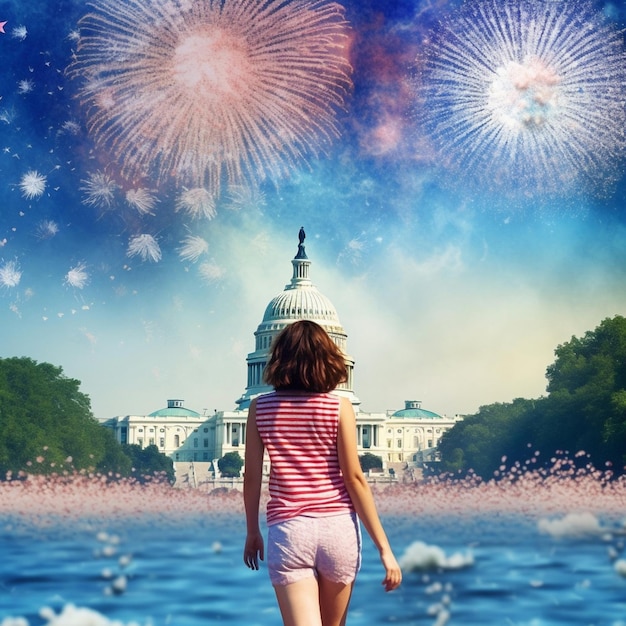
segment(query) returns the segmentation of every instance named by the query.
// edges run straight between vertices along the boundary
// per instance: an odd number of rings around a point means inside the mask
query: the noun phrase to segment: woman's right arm
[[[340,411],[338,441],[338,448],[339,462],[346,487],[355,508],[357,514],[378,550],[385,572],[385,577],[382,583],[386,591],[391,591],[400,585],[402,578],[401,570],[392,551],[385,532],[379,518],[371,490],[362,471],[358,456],[356,437],[356,418],[350,401],[342,396],[340,400]]]
[[[259,561],[264,559],[264,546],[259,524],[259,510],[262,481],[262,475],[264,448],[256,423],[256,399],[251,402],[248,415],[246,431],[245,456],[245,467],[243,488],[244,504],[246,517],[247,533],[243,557],[246,564],[250,569],[259,570]]]

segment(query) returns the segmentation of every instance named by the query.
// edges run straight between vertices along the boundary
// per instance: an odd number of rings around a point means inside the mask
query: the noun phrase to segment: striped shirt
[[[267,524],[272,525],[300,515],[311,516],[329,516],[353,511],[354,507],[345,486],[339,465],[337,446],[340,398],[332,394],[280,391],[258,396],[256,404],[256,421],[259,433],[270,458],[270,479],[269,484],[270,500],[267,506]]]

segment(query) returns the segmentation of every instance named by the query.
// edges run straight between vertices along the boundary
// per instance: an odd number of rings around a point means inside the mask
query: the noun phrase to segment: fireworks
[[[0,120],[8,125],[12,125],[14,123],[16,116],[16,112],[14,108],[6,109],[0,109]]]
[[[135,189],[131,189],[126,192],[126,200],[129,205],[137,210],[142,215],[149,214],[154,215],[153,211],[156,203],[158,200],[150,190],[143,188],[139,188]]]
[[[198,272],[199,276],[207,283],[213,283],[217,282],[222,279],[225,273],[225,270],[214,262],[205,262],[199,265]]]
[[[339,134],[336,115],[351,88],[351,68],[348,61],[348,28],[341,5],[321,0],[282,2],[275,0],[202,0],[192,3],[179,0],[126,0],[102,0],[80,21],[81,37],[70,75],[82,79],[78,94],[86,110],[88,128],[99,148],[104,148],[121,167],[121,174],[131,179],[153,173],[158,181],[171,177],[181,184],[206,189],[216,197],[224,180],[229,185],[254,184],[267,178],[277,181],[311,156],[318,156]]]
[[[25,79],[18,82],[18,94],[24,94],[29,93],[33,90],[34,86],[33,80]]]
[[[12,37],[19,40],[19,41],[23,41],[26,37],[28,33],[26,28],[23,24],[12,29],[11,34]]]
[[[184,261],[196,262],[200,257],[208,251],[208,244],[205,240],[198,236],[188,236],[180,243],[184,244],[179,249],[179,256]]]
[[[38,239],[49,239],[55,236],[59,231],[59,225],[55,221],[51,220],[42,220],[37,226],[36,235]]]
[[[216,214],[214,197],[204,188],[194,188],[183,191],[178,197],[175,208],[176,211],[183,211],[194,218],[204,217],[211,220]]]
[[[23,175],[19,184],[23,197],[29,200],[38,198],[45,192],[47,177],[34,170],[30,170],[25,174]]]
[[[61,126],[61,132],[63,132],[72,135],[77,135],[80,131],[80,127],[78,123],[72,120],[66,120]]]
[[[22,273],[16,261],[9,261],[0,266],[0,286],[8,288],[15,287],[20,283]]]
[[[266,205],[264,193],[257,186],[231,186],[229,190],[225,208],[229,210],[236,211],[249,208],[258,209]]]
[[[79,189],[84,192],[83,204],[106,209],[111,208],[114,202],[115,196],[115,192],[118,186],[109,175],[102,171],[99,171],[89,174],[87,179],[82,181],[82,185]]]
[[[78,265],[70,269],[67,273],[65,277],[65,284],[72,287],[79,289],[83,289],[86,285],[88,283],[89,277],[88,273],[86,271],[86,265],[83,263],[79,263]]]
[[[621,34],[585,4],[525,0],[521,2],[487,0],[483,2],[466,4],[456,19],[444,23],[428,45],[418,95],[424,109],[423,120],[442,160],[464,174],[464,179],[484,184],[503,184],[526,193],[562,191],[583,183],[596,183],[598,178],[610,179],[624,148],[626,58]]]
[[[128,245],[127,254],[128,257],[138,256],[144,261],[148,260],[152,262],[157,262],[161,260],[162,254],[159,244],[153,236],[148,234],[141,234],[131,238]]]

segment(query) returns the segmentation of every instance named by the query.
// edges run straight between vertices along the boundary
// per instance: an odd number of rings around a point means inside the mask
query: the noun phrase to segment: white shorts
[[[361,537],[360,526],[355,513],[319,517],[298,516],[292,519],[269,526],[268,535],[267,563],[272,584],[284,586],[318,574],[333,582],[348,584],[354,580],[361,564]]]

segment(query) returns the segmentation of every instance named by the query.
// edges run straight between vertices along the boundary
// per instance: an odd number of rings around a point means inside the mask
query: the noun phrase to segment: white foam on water
[[[103,615],[91,609],[67,604],[58,615],[54,610],[48,607],[42,608],[39,612],[40,616],[47,621],[45,626],[143,626],[137,622],[131,622],[125,623],[115,620],[112,621]],[[25,617],[6,617],[0,624],[0,626],[31,626]]]
[[[440,547],[426,544],[420,541],[416,541],[407,548],[399,560],[400,567],[405,571],[456,570],[474,565],[474,557],[470,552],[464,553],[455,553],[448,557]]]
[[[597,517],[588,511],[583,513],[569,513],[561,518],[551,519],[543,518],[538,521],[538,528],[540,532],[547,534],[555,538],[573,538],[596,537],[603,536],[607,529],[602,527]]]

